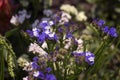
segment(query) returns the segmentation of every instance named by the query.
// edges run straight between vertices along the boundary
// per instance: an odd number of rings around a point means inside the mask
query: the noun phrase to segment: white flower
[[[81,39],[77,39],[78,44],[83,44],[83,40]]]
[[[40,73],[38,72],[40,71],[34,71],[33,75],[34,77],[38,77]]]
[[[30,61],[28,59],[28,55],[24,54],[23,55],[19,57],[17,61],[19,65],[19,66],[24,67],[30,64],[29,63],[28,61]]]
[[[64,48],[67,49],[69,49],[72,44],[72,39],[70,38],[68,39],[66,39],[63,43],[65,44]]]
[[[91,56],[91,53],[90,52],[86,52],[86,56]]]
[[[69,19],[67,18],[61,18],[59,21],[60,24],[64,24],[65,22],[69,22]]]
[[[78,14],[78,10],[73,6],[68,4],[64,4],[59,8],[62,10],[66,12],[70,13],[74,15],[77,15]]]
[[[14,17],[13,15],[10,21],[10,23],[11,23],[17,26],[19,24],[18,20],[18,16],[16,14]]]
[[[18,24],[22,24],[25,20],[25,19],[29,19],[31,16],[32,15],[28,15],[26,10],[21,10],[23,11],[19,11],[18,14],[17,13],[14,17],[13,15],[10,21],[10,23],[11,23],[17,26]]]
[[[48,48],[46,41],[44,41],[41,47],[44,48],[42,49]]]
[[[49,25],[51,26],[55,24],[54,23],[53,21],[49,21]]]
[[[33,31],[33,35],[36,37],[40,36],[39,35],[39,29],[35,28],[33,28],[32,31]]]
[[[65,22],[69,22],[69,21],[71,18],[70,14],[66,13],[67,12],[62,12],[61,19],[59,21],[60,24],[64,24]]]
[[[28,71],[32,71],[33,70],[32,66],[32,62],[27,63],[24,67],[23,70]]]
[[[50,34],[50,30],[48,29],[44,31],[44,33],[49,34]]]
[[[65,17],[68,19],[71,19],[71,15],[65,12],[62,12],[62,17],[61,15],[62,18]]]
[[[83,54],[83,50],[77,50],[73,51],[73,53],[79,54]]]
[[[82,11],[80,12],[76,15],[76,20],[79,21],[86,21],[87,19],[87,15],[86,17],[85,12]]]
[[[87,59],[91,62],[93,62],[95,57],[90,57]]]
[[[77,41],[78,45],[77,50],[79,50],[83,49],[83,40],[81,39],[74,39]]]
[[[28,76],[24,77],[23,76],[23,80],[29,80],[28,77]]]
[[[55,34],[54,31],[53,33],[49,33],[48,36],[51,38],[53,38]]]
[[[34,54],[37,53],[41,56],[46,55],[47,55],[47,52],[42,49],[39,45],[35,43],[31,43],[29,47],[29,52],[33,52]]]

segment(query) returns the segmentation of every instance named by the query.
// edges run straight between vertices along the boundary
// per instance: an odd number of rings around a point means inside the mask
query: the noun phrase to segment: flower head
[[[37,62],[32,62],[32,68],[35,69],[39,69],[39,64],[38,66]]]
[[[55,76],[56,75],[50,74],[46,74],[46,80],[57,80]]]
[[[110,27],[106,26],[103,28],[103,32],[108,33],[109,32],[109,28]]]
[[[35,43],[31,43],[29,47],[29,52],[33,52],[34,54],[37,53],[42,56],[47,55],[47,54],[39,45]]]
[[[64,4],[59,8],[62,10],[66,12],[70,13],[74,15],[77,15],[78,14],[78,10],[73,6],[68,4]]]
[[[87,15],[86,17],[85,12],[82,11],[80,12],[76,15],[76,20],[79,21],[86,21],[87,19]]]
[[[109,30],[108,34],[113,37],[117,37],[118,36],[115,28],[113,27],[112,26]]]
[[[94,54],[88,51],[89,52],[85,52],[85,60],[88,64],[93,65],[94,64],[94,60],[95,58]]]
[[[103,20],[99,20],[97,23],[99,27],[102,27],[105,23],[105,21]]]
[[[49,67],[47,69],[46,67],[46,72],[49,73],[53,70]]]
[[[38,62],[39,59],[38,56],[35,56],[33,59],[34,62]]]

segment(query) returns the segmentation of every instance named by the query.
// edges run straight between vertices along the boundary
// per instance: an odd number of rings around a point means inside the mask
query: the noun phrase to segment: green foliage
[[[0,65],[1,63],[0,68],[0,76],[1,74],[0,80],[4,80],[4,75],[5,61],[6,61],[8,67],[9,75],[10,73],[11,77],[15,77],[14,70],[16,66],[16,59],[14,51],[12,50],[12,46],[8,43],[7,42],[5,38],[0,35],[0,62],[1,60]]]

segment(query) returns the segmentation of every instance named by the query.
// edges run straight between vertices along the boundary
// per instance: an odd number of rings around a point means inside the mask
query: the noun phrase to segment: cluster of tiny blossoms
[[[25,9],[22,10],[18,12],[19,13],[14,15],[14,17],[13,15],[10,21],[10,23],[16,26],[20,25],[18,24],[24,24],[22,23],[26,20],[24,19],[29,19],[31,17],[30,13],[29,15]]]
[[[61,4],[60,10],[62,10],[70,14],[73,14],[75,17],[77,21],[86,21],[87,20],[87,16],[86,16],[84,11],[80,11],[80,13],[75,6],[68,4],[63,4],[62,6]]]
[[[116,29],[117,28],[107,26],[105,25],[105,21],[104,20],[100,20],[97,19],[93,20],[93,23],[99,27],[103,32],[111,36],[112,37],[118,37],[118,35]]]
[[[51,18],[43,18],[41,21],[37,19],[35,21],[32,25],[32,29],[28,29],[27,32],[30,37],[34,39],[35,42],[30,44],[29,48],[28,50],[36,55],[33,59],[32,63],[31,61],[27,66],[24,66],[24,70],[26,70],[27,71],[29,75],[26,77],[22,79],[25,80],[37,79],[46,80],[57,80],[57,77],[54,77],[58,74],[55,74],[56,69],[57,71],[57,66],[55,66],[55,62],[56,63],[60,64],[58,66],[62,69],[61,72],[65,74],[64,72],[66,68],[62,68],[62,66],[66,66],[71,65],[68,63],[75,64],[77,63],[75,62],[79,62],[76,64],[79,64],[84,62],[84,61],[88,63],[89,65],[93,65],[94,63],[95,56],[94,55],[92,52],[86,50],[84,53],[83,47],[83,43],[84,43],[82,39],[78,38],[75,37],[73,33],[78,29],[72,29],[75,27],[74,24],[70,23],[71,16],[67,13],[62,11],[62,12],[57,13],[53,15],[49,16]],[[64,57],[67,56],[69,57],[67,61],[68,61],[67,65],[63,65],[66,58]],[[78,57],[84,57],[85,59],[85,60],[81,62],[82,61],[78,60]],[[70,72],[74,73],[72,70],[72,69],[68,71],[72,71]],[[71,62],[71,58],[74,61],[72,62]],[[53,65],[53,66],[50,64],[51,62]],[[64,77],[64,75],[60,75],[63,77]],[[52,71],[53,69],[54,71],[54,72]],[[70,74],[69,72],[67,73]]]

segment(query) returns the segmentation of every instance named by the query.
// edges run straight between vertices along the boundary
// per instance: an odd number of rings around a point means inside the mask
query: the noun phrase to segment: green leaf
[[[11,30],[7,32],[6,31],[5,37],[8,37],[14,34],[15,36],[16,31],[17,33],[18,28],[15,28]]]

